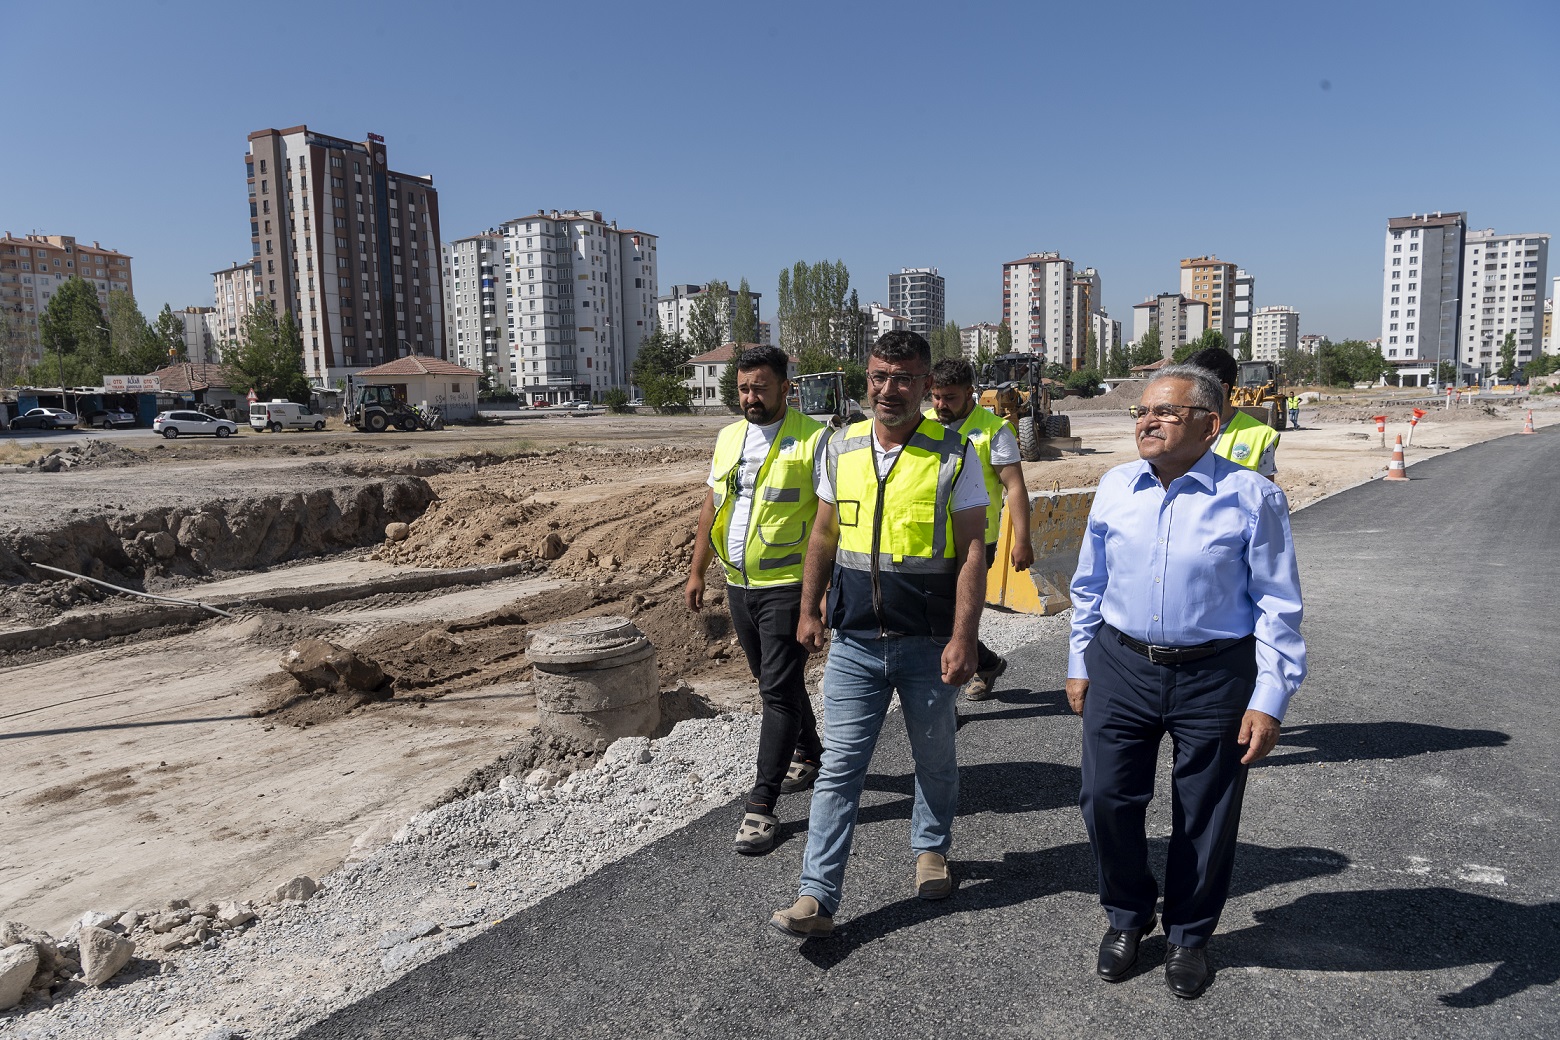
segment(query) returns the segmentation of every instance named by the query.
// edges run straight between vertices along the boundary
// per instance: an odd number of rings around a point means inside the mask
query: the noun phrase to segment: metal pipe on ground
[[[69,577],[80,579],[115,591],[156,601],[196,607],[226,618],[231,618],[233,614],[201,602],[157,595],[124,587],[59,568],[30,561],[32,567]]]

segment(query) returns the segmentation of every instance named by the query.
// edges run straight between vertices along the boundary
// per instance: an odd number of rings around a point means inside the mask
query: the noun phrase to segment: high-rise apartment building
[[[231,266],[213,273],[215,306],[211,321],[214,344],[219,353],[226,345],[242,342],[244,320],[254,309],[258,296],[253,263],[234,262]]]
[[[499,229],[491,228],[477,234],[440,244],[446,320],[445,339],[447,355],[462,366],[483,373],[494,387],[517,388],[517,366],[510,337],[507,304],[512,295],[509,277],[511,268],[504,260],[505,237]],[[453,272],[463,272],[458,289]]]
[[[171,313],[181,321],[185,356],[190,363],[215,363],[221,361],[214,332],[216,311],[213,307],[189,306]]]
[[[1275,305],[1258,308],[1253,321],[1252,346],[1252,360],[1278,361],[1284,351],[1296,348],[1299,342],[1299,312],[1295,308]]]
[[[1162,357],[1169,358],[1175,350],[1200,337],[1210,326],[1210,307],[1207,302],[1188,298],[1179,293],[1162,293],[1134,306],[1134,341],[1139,341],[1152,329],[1158,329]]]
[[[1255,300],[1254,277],[1243,269],[1237,269],[1234,282],[1234,314],[1230,332],[1227,337],[1230,350],[1235,353],[1243,337],[1251,334],[1253,329],[1252,323],[1256,308]]]
[[[1097,371],[1104,371],[1106,363],[1113,352],[1124,347],[1121,321],[1110,317],[1105,311],[1101,310],[1090,315],[1090,325],[1095,338],[1096,352],[1094,366]]]
[[[1070,366],[1075,352],[1073,309],[1073,262],[1053,251],[1031,254],[1003,265],[1002,318],[1011,331],[1013,351],[1043,354],[1047,362]]]
[[[757,321],[758,333],[757,342],[761,345],[770,346],[774,345],[773,333],[771,323],[767,321]]]
[[[1087,357],[1089,337],[1093,329],[1092,316],[1102,310],[1101,294],[1102,290],[1100,277],[1096,269],[1090,267],[1075,272],[1072,281],[1072,298],[1071,305],[1073,328],[1072,339],[1075,347],[1070,367],[1083,368],[1089,361]]]
[[[978,355],[983,352],[995,356],[999,351],[998,346],[1000,325],[984,322],[961,328],[961,352],[965,358],[973,363]]]
[[[909,319],[910,329],[924,336],[929,336],[932,330],[943,327],[945,323],[945,280],[935,268],[902,268],[900,273],[888,275],[888,299],[887,308]]]
[[[1218,260],[1214,255],[1183,259],[1180,263],[1180,295],[1205,304],[1208,309],[1207,327],[1220,332],[1232,347],[1237,346],[1232,337],[1236,313],[1236,285],[1238,270],[1235,264]]]
[[[1464,238],[1462,287],[1459,310],[1458,357],[1463,364],[1476,367],[1486,377],[1501,365],[1501,350],[1509,333],[1514,339],[1516,364],[1521,365],[1542,350],[1542,309],[1547,280],[1548,234],[1500,234],[1488,229],[1467,231]]]
[[[0,240],[0,307],[13,321],[19,321],[22,333],[38,352],[42,350],[38,319],[54,293],[71,277],[79,276],[95,289],[99,303],[106,313],[109,293],[115,291],[133,292],[131,257],[93,242],[91,246],[82,245],[74,236],[33,234],[15,236],[8,232]]]
[[[413,353],[445,358],[438,197],[430,176],[405,175],[389,168],[383,137],[370,133],[362,143],[326,136],[301,125],[280,130],[264,129],[250,133],[246,166],[256,295],[280,312],[291,311],[300,326],[306,375],[318,385]]]
[[[694,305],[704,294],[706,286],[694,284],[678,284],[670,287],[670,293],[656,297],[657,318],[663,331],[685,337]],[[720,343],[732,342],[732,317],[736,312],[741,290],[728,286],[728,299],[718,302],[717,318]],[[749,291],[755,322],[761,318],[761,293]]]
[[[1461,273],[1467,213],[1436,212],[1389,219],[1385,236],[1381,344],[1387,363],[1399,366],[1437,362],[1438,357],[1449,361],[1456,356],[1459,322]]]
[[[488,234],[458,241],[469,248],[447,250],[446,292],[456,310],[449,319],[457,350],[481,350],[484,365],[491,363],[518,393],[555,402],[597,398],[609,388],[626,387],[641,341],[655,328],[657,277],[657,236],[607,222],[599,211],[550,210],[508,220],[497,231],[503,248]]]

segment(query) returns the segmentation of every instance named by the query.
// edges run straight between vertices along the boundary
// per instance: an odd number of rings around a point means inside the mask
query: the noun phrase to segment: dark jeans
[[[1255,643],[1248,640],[1202,660],[1176,665],[1154,664],[1121,643],[1115,629],[1103,625],[1084,652],[1090,683],[1084,704],[1081,809],[1097,862],[1100,898],[1113,928],[1128,929],[1145,926],[1159,894],[1149,866],[1145,827],[1146,809],[1153,796],[1158,748],[1167,732],[1172,739],[1172,829],[1165,870],[1163,918],[1168,940],[1177,946],[1203,947],[1215,930],[1229,891],[1247,768],[1239,763],[1246,749],[1235,741],[1256,679]]]
[[[822,750],[812,706],[804,683],[808,652],[795,638],[800,616],[801,587],[797,585],[748,589],[729,585],[728,600],[735,631],[757,683],[763,705],[755,784],[748,797],[747,811],[772,815],[792,756],[817,764]]]
[[[977,649],[978,653],[977,666],[977,671],[989,671],[999,666],[1004,659],[978,640]],[[986,565],[988,572],[995,562],[997,551],[997,545],[993,543],[985,546]]]

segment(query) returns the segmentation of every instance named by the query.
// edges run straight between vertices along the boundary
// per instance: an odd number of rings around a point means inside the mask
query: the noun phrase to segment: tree
[[[731,322],[732,340],[738,344],[750,344],[758,342],[758,324],[748,281],[745,277],[740,280],[736,303],[736,310]]]
[[[1524,371],[1526,376],[1530,378],[1547,375],[1560,370],[1560,355],[1540,353],[1534,356],[1526,365]]]
[[[165,304],[151,330],[154,335],[158,351],[169,363],[189,361],[187,346],[184,336],[184,322],[172,310],[170,305]]]
[[[628,404],[628,394],[620,387],[612,387],[603,394],[602,402],[609,412],[622,413],[629,411]]]
[[[723,344],[725,327],[724,312],[729,304],[729,290],[723,281],[710,281],[694,300],[687,325],[687,345],[693,357],[717,350]]]
[[[1237,359],[1243,361],[1252,360],[1252,340],[1250,332],[1243,332],[1239,340],[1236,353]]]
[[[1113,378],[1122,378],[1128,376],[1130,367],[1129,353],[1127,347],[1119,341],[1111,347],[1106,367],[1106,376]]]
[[[1099,368],[1100,360],[1097,355],[1098,349],[1096,333],[1092,326],[1087,331],[1082,368],[1087,370]]]
[[[992,361],[994,353],[983,338],[972,362],[978,379]]]
[[[1097,371],[1088,368],[1070,373],[1064,381],[1067,390],[1085,398],[1094,396],[1100,390],[1100,380]]]
[[[680,337],[668,334],[657,324],[655,330],[642,341],[631,372],[631,380],[639,389],[646,404],[661,413],[686,412],[691,408],[692,390],[685,382],[687,363],[692,354]]]
[[[1162,359],[1160,332],[1157,325],[1153,325],[1148,330],[1132,347],[1127,358],[1129,368],[1153,363]]]
[[[21,310],[0,309],[0,386],[18,385],[26,368],[39,351],[29,328],[29,323]]]
[[[1379,347],[1360,340],[1348,340],[1335,344],[1323,339],[1320,349],[1322,380],[1326,384],[1340,386],[1375,382],[1389,367]]]
[[[931,330],[929,338],[933,363],[948,357],[961,357],[963,353],[961,331],[956,321],[948,321],[945,325]]]
[[[808,263],[799,261],[790,268],[782,271],[778,279],[776,316],[781,326],[781,349],[798,359],[806,348],[825,348],[840,359],[853,356],[855,347],[846,340],[858,326],[847,305],[849,274],[843,261]],[[854,309],[859,316],[859,307]]]
[[[997,340],[997,354],[1006,354],[1012,352],[1012,334],[1008,322],[1004,321],[998,325]]]
[[[1500,351],[1500,364],[1497,368],[1495,373],[1500,379],[1505,380],[1510,378],[1516,368],[1516,345],[1514,332],[1508,330]]]
[[[65,385],[96,385],[101,374],[100,364],[108,350],[108,332],[95,289],[78,276],[72,276],[55,291],[39,318],[40,338],[46,356],[32,370],[29,382],[46,385],[56,379]]]
[[[861,309],[857,291],[852,289],[843,317],[841,338],[845,348],[844,353],[846,357],[858,360],[864,359],[872,344],[868,342],[870,333],[870,315]]]
[[[272,306],[259,305],[245,318],[243,341],[225,353],[223,366],[228,385],[239,392],[253,390],[260,400],[282,398],[308,404],[311,388],[304,374],[301,337],[297,323],[289,310],[279,320]]]

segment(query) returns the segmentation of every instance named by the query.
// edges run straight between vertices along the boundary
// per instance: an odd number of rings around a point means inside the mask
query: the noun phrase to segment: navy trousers
[[[1239,762],[1246,749],[1235,740],[1257,676],[1254,641],[1248,640],[1202,660],[1176,665],[1155,664],[1121,643],[1114,628],[1102,626],[1084,654],[1090,681],[1083,713],[1082,785],[1080,807],[1097,862],[1100,899],[1114,929],[1143,928],[1154,908],[1159,891],[1148,864],[1145,816],[1153,794],[1158,751],[1163,734],[1172,739],[1172,831],[1165,870],[1163,921],[1169,941],[1177,946],[1203,947],[1215,930],[1229,891],[1247,768]]]

